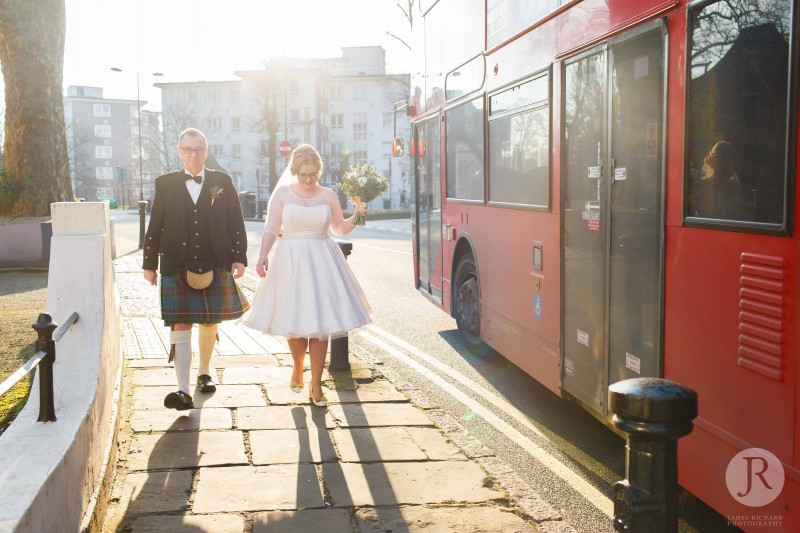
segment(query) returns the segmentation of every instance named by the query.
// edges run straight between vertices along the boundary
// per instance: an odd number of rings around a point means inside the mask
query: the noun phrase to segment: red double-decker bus
[[[421,2],[414,38],[415,65],[407,111],[412,118],[413,215],[415,284],[430,301],[455,317],[463,336],[476,350],[489,345],[557,394],[575,400],[602,418],[608,417],[608,384],[640,376],[665,377],[698,391],[700,412],[693,433],[679,442],[680,483],[726,517],[779,517],[782,530],[800,532],[800,378],[798,374],[800,254],[799,194],[797,184],[798,51],[795,4],[788,0],[442,0]],[[734,461],[738,453],[755,448],[765,450],[778,459],[782,488],[755,467],[766,467],[767,459]],[[740,464],[749,464],[755,500],[725,477]]]

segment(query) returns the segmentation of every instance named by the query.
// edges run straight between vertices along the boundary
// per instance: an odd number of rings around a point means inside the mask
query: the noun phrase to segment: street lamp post
[[[139,200],[143,202],[143,169],[142,146],[141,104],[140,95],[139,73],[137,71],[136,76],[137,98],[137,110],[138,132],[138,148],[140,196]],[[122,72],[123,69],[116,67],[112,67],[111,70],[117,72]],[[156,72],[151,74],[154,76],[163,76],[161,72]]]

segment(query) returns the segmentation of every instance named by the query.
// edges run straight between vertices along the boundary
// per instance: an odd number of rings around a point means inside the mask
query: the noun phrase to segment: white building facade
[[[292,148],[305,142],[315,146],[323,158],[325,169],[321,182],[329,186],[335,184],[339,176],[353,165],[366,162],[373,164],[390,182],[391,190],[370,205],[370,209],[400,208],[402,192],[409,188],[410,171],[407,158],[391,158],[392,137],[409,138],[409,122],[404,110],[395,114],[395,104],[407,98],[409,82],[408,74],[385,74],[385,52],[381,46],[343,48],[343,57],[318,59],[274,59],[262,70],[235,72],[236,80],[211,82],[156,83],[162,90],[162,116],[165,139],[177,139],[178,132],[186,127],[197,127],[207,135],[210,153],[219,167],[231,174],[240,192],[248,192],[263,202],[268,196],[270,173],[276,180],[285,167],[287,159],[279,155],[280,142],[288,141]]]

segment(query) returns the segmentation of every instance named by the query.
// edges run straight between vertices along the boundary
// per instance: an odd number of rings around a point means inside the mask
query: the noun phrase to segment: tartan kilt
[[[173,274],[161,276],[161,303],[162,317],[167,327],[176,324],[212,324],[241,317],[249,308],[249,303],[229,271],[217,268],[215,272],[214,281],[210,287],[201,291],[196,291],[188,287],[183,278],[181,270]]]

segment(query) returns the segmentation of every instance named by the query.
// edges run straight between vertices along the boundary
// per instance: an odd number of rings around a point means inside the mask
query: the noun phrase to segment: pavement
[[[289,389],[292,360],[285,342],[229,322],[223,323],[212,363],[218,385],[215,393],[194,393],[195,410],[180,412],[163,408],[163,397],[176,389],[174,370],[167,360],[168,331],[159,318],[157,289],[146,284],[141,273],[141,253],[134,253],[115,260],[115,273],[121,308],[121,341],[124,363],[116,468],[103,531],[166,532],[430,532],[504,532],[562,530],[556,522],[542,528],[530,506],[514,498],[505,482],[487,473],[485,450],[473,449],[433,407],[415,404],[403,390],[384,376],[378,367],[350,353],[351,372],[326,372],[323,379],[329,404],[327,409],[309,405],[307,389],[297,395]],[[311,377],[306,358],[306,382]]]

